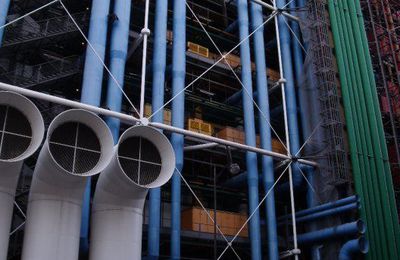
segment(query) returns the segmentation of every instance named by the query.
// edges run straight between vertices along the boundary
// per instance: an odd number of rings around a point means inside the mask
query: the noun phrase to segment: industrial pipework
[[[340,250],[339,255],[339,260],[350,260],[354,259],[357,254],[365,254],[368,252],[369,248],[369,243],[367,239],[363,236],[361,237],[356,239],[350,240],[344,244],[343,245]]]
[[[366,225],[362,220],[358,220],[353,222],[327,228],[298,235],[298,243],[302,245],[311,245],[317,243],[322,243],[320,242],[336,239],[347,236],[351,236],[364,235],[366,230]]]
[[[111,158],[113,145],[112,136],[105,122],[96,115],[88,111],[75,109],[66,111],[58,115],[51,123],[48,129],[46,140],[39,155],[33,176],[29,197],[24,239],[22,254],[22,259],[33,260],[53,259],[74,260],[78,259],[82,203],[87,177],[97,174],[107,166]]]
[[[125,72],[126,60],[128,49],[130,19],[131,13],[131,0],[120,0],[114,2],[114,14],[116,15],[117,19],[113,21],[110,44],[110,69],[111,73],[118,82],[120,86],[123,86]],[[110,77],[108,83],[106,102],[108,108],[113,111],[121,111],[122,99],[122,93],[114,79]],[[119,118],[109,117],[106,120],[109,127],[116,143],[118,139],[120,130],[120,122]]]
[[[186,70],[186,0],[174,0],[173,25],[173,43],[172,58],[173,62],[172,67],[172,96],[176,97],[172,100],[172,126],[183,129],[184,127],[185,101],[185,94],[184,94]],[[181,178],[178,172],[175,172],[172,178],[171,193],[171,212],[172,216],[171,221],[171,259],[176,260],[180,259],[181,217]],[[171,142],[176,155],[176,167],[177,171],[182,171],[184,160],[184,136],[175,133],[171,133]]]
[[[3,0],[2,3],[2,7],[0,9],[0,26],[4,25],[6,22],[6,20],[10,3],[11,0]],[[0,29],[0,47],[1,45],[4,31],[4,27],[3,29]]]
[[[150,188],[160,187],[170,179],[175,169],[175,156],[174,151],[169,141],[160,131],[148,126],[133,126],[123,133],[118,143],[115,147],[113,157],[107,168],[101,173],[97,184],[93,202],[91,229],[90,259],[99,260],[107,260],[111,259],[120,260],[141,260],[143,209],[147,193]]]
[[[94,50],[88,45],[87,47],[85,61],[82,84],[81,102],[87,104],[98,107],[100,106],[102,89],[103,75],[104,68],[99,59],[104,61],[107,41],[107,34],[109,18],[110,0],[92,0],[88,39],[94,49]],[[88,178],[85,190],[82,212],[81,229],[81,245],[82,253],[85,254],[88,252],[89,224],[90,203],[91,189],[91,180]]]
[[[240,41],[242,41],[240,48],[240,54],[242,69],[241,79],[243,83],[243,90],[242,94],[244,119],[245,139],[246,144],[255,147],[256,145],[255,123],[254,116],[253,93],[251,67],[250,45],[249,41],[243,41],[247,36],[248,38],[249,32],[248,5],[247,0],[238,0],[237,5]],[[247,183],[248,185],[248,205],[249,215],[255,212],[249,222],[249,228],[252,257],[253,260],[258,260],[262,258],[261,247],[260,220],[259,212],[257,207],[259,203],[258,176],[257,161],[257,154],[250,152],[246,152]]]
[[[14,199],[21,170],[25,159],[29,157],[38,149],[42,142],[45,130],[43,119],[38,109],[30,100],[19,94],[1,91],[0,94],[0,132],[1,136],[0,151],[0,222],[0,260],[6,260],[8,248],[10,229],[12,221]]]
[[[168,18],[168,1],[161,0],[157,0],[155,9],[154,34],[154,48],[152,66],[147,68],[152,68],[153,77],[152,96],[152,111],[157,111],[164,105],[164,93],[166,61],[167,39],[166,41]],[[148,259],[154,258],[157,259],[159,255],[160,220],[161,194],[161,188],[155,188],[149,190],[149,214],[148,237]],[[152,121],[154,122],[163,123],[163,109],[153,116]]]
[[[366,235],[371,243],[371,249],[368,256],[372,259],[398,259],[400,252],[399,242],[400,238],[400,228],[396,210],[395,199],[388,161],[387,150],[377,95],[376,86],[361,9],[359,1],[340,1],[330,0],[329,5],[329,11],[340,77],[343,101],[348,131],[355,189],[362,199],[361,216],[367,223],[369,228]]]
[[[256,80],[258,95],[258,105],[260,109],[259,114],[259,127],[261,146],[263,149],[272,150],[272,138],[270,125],[270,111],[266,67],[264,38],[264,31],[262,27],[254,33],[254,52],[258,54],[255,55],[256,73]],[[275,199],[274,190],[272,190],[266,200],[266,216],[268,255],[270,260],[279,259],[278,242],[277,228],[275,206]],[[273,158],[266,156],[262,156],[262,180],[265,193],[268,193],[274,183],[274,173]],[[258,4],[251,2],[250,4],[252,31],[256,30],[263,22],[263,12],[262,7]]]

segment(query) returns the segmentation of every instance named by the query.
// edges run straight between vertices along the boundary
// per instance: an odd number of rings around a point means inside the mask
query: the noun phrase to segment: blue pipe
[[[87,47],[83,77],[83,84],[82,88],[81,101],[85,103],[97,106],[100,105],[103,76],[103,71],[104,69],[98,58],[89,46]],[[104,60],[105,54],[107,35],[108,21],[108,17],[110,6],[110,0],[93,0],[90,20],[89,33],[89,40],[100,57]]]
[[[8,13],[10,2],[10,0],[2,0],[2,7],[0,9],[0,26],[4,25],[6,22],[6,20]],[[1,45],[4,31],[4,27],[3,29],[0,29],[0,47]]]
[[[235,33],[237,31],[238,27],[238,20],[235,20],[235,21],[228,25],[226,29],[225,28],[225,32],[231,33]]]
[[[185,0],[174,0],[173,25],[173,51],[172,58],[173,62],[172,71],[172,96],[175,96],[183,90],[185,86],[186,62],[186,4]],[[176,171],[172,178],[171,211],[171,259],[176,260],[180,259],[180,237],[181,227],[180,223],[181,215],[181,179],[178,173]],[[172,101],[172,125],[179,128],[184,128],[185,97],[183,92]],[[175,151],[176,159],[176,167],[178,171],[182,172],[183,164],[183,158],[184,136],[176,133],[171,133],[171,142]]]
[[[308,222],[326,217],[329,217],[345,213],[360,208],[360,203],[358,202],[354,202],[349,204],[334,208],[323,211],[312,213],[312,214],[299,217],[298,217],[296,213],[296,223],[299,223]],[[285,222],[280,222],[279,225],[281,225],[285,224]]]
[[[118,82],[121,87],[124,83],[125,68],[128,48],[129,34],[130,22],[131,4],[131,0],[117,0],[114,5],[114,14],[118,17],[113,23],[112,28],[110,48],[110,70]],[[108,108],[113,111],[121,111],[122,97],[122,93],[115,82],[109,77],[106,102]],[[114,142],[117,143],[119,138],[120,126],[120,120],[110,116],[106,121],[110,129],[114,139]]]
[[[321,111],[317,94],[315,90],[311,91],[311,93],[306,93],[304,89],[299,88],[303,85],[304,72],[303,65],[303,52],[300,44],[301,36],[299,23],[295,21],[290,21],[290,25],[297,38],[292,37],[292,44],[296,82],[298,89],[300,108],[300,113],[303,135],[303,141],[306,142],[310,135],[312,135],[313,130],[321,120],[321,114],[315,111]],[[307,207],[313,207],[317,204],[313,190],[309,188],[307,191]],[[306,167],[305,173],[309,182],[314,186],[314,176],[315,172],[314,168]],[[305,3],[304,0],[298,0],[296,1],[292,1],[289,6],[292,10],[298,7],[304,7]],[[321,131],[317,130],[314,137],[317,144],[323,144],[323,139],[321,135]],[[310,100],[307,100],[309,95]],[[311,226],[311,229],[316,228]]]
[[[306,245],[310,245],[321,242],[341,238],[346,236],[350,236],[363,235],[366,230],[366,226],[362,220],[358,220],[353,222],[340,225],[333,227],[327,228],[320,230],[310,232],[298,235],[297,239],[299,244]]]
[[[260,109],[259,116],[259,128],[261,145],[261,149],[272,150],[272,140],[271,129],[266,120],[270,121],[270,113],[268,89],[265,54],[264,37],[264,32],[263,28],[258,30],[254,34],[254,52],[258,55],[255,55],[256,75],[258,98],[258,105]],[[267,233],[268,255],[270,260],[275,260],[279,259],[278,242],[277,227],[275,207],[275,197],[273,189],[266,199],[266,215]],[[269,156],[262,156],[262,179],[265,192],[266,194],[274,183],[274,173],[273,158]],[[262,7],[258,4],[251,2],[250,7],[252,22],[252,28],[254,32],[263,22],[263,12]]]
[[[226,181],[223,185],[224,186],[230,188],[238,188],[243,187],[247,179],[247,172],[243,172],[243,173],[238,174],[232,177]]]
[[[290,144],[290,148],[292,155],[296,154],[299,150],[300,146],[300,141],[298,125],[297,110],[297,105],[293,71],[292,65],[291,36],[288,27],[285,22],[285,17],[281,15],[278,15],[278,26],[279,26],[283,68],[283,73],[286,80],[285,88],[286,102],[287,115],[289,132]],[[293,181],[293,185],[297,188],[301,186],[303,179],[297,165],[297,161],[292,164]],[[287,0],[276,0],[277,8],[284,8]]]
[[[256,209],[259,203],[258,186],[257,154],[250,152],[246,152],[246,159],[248,187],[248,194],[249,214],[255,212],[249,223],[250,224],[249,228],[252,257],[253,260],[258,260],[262,259],[261,248],[260,221],[259,211]],[[240,50],[242,70],[241,78],[244,86],[243,97],[243,104],[245,136],[246,144],[250,146],[256,146],[256,141],[253,103],[251,97],[253,96],[252,81],[250,46],[250,41],[246,40],[240,46]],[[246,0],[237,0],[240,42],[249,36],[249,32],[248,5]]]
[[[356,202],[358,202],[359,199],[357,195],[352,195],[354,196],[347,197],[336,201],[323,204],[315,207],[300,211],[297,214],[296,212],[296,217],[300,217],[327,210],[336,208],[342,206],[350,204]]]
[[[353,195],[353,196],[348,197],[332,202],[327,203],[311,208],[309,208],[305,210],[299,211],[296,213],[296,217],[300,217],[324,211],[342,206],[350,204],[356,202],[358,202],[359,199],[357,195]],[[292,216],[290,215],[287,215],[283,216],[278,219],[279,221]]]
[[[225,182],[223,185],[224,187],[231,188],[239,188],[243,187],[246,183],[247,179],[247,171],[246,171],[244,172],[243,172],[234,176],[226,181]],[[262,184],[262,178],[259,178],[259,184]]]
[[[103,67],[98,58],[88,45],[86,52],[86,56],[83,77],[81,98],[81,102],[96,106],[100,106],[101,98],[103,75]],[[100,57],[104,61],[107,38],[108,18],[110,4],[110,0],[93,0],[90,21],[88,41],[89,40]],[[80,235],[81,243],[80,243],[82,251],[85,255],[88,251],[89,220],[90,208],[90,199],[91,179],[88,178],[83,200],[81,226]]]
[[[153,111],[156,111],[164,105],[164,88],[165,80],[166,58],[166,49],[167,42],[166,38],[168,13],[168,1],[162,0],[157,0],[156,4],[155,15],[154,42],[154,47],[152,67],[152,77],[153,81],[152,90],[152,105]],[[161,188],[155,188],[150,190],[149,195],[149,214],[148,237],[148,259],[158,259],[159,255],[160,233],[160,220]],[[152,121],[163,123],[163,111],[160,111],[153,116]]]
[[[234,105],[240,103],[242,101],[243,91],[244,90],[240,90],[236,92],[226,99],[225,103],[229,105]],[[253,98],[256,98],[256,94],[258,92],[253,93]]]
[[[356,239],[350,240],[343,245],[340,250],[339,255],[339,260],[350,260],[355,259],[356,254],[364,254],[368,253],[369,248],[369,244],[367,239],[365,237],[361,237]]]

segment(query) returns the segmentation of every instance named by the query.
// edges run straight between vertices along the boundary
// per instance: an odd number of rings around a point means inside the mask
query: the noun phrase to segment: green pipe
[[[344,103],[349,131],[350,145],[356,190],[365,200],[366,208],[360,212],[362,216],[366,217],[372,229],[371,235],[375,233],[374,240],[385,245],[385,240],[389,242],[388,250],[392,259],[396,259],[399,231],[398,233],[397,213],[393,215],[394,207],[393,185],[391,180],[387,152],[383,132],[383,126],[379,112],[379,105],[373,73],[371,61],[368,50],[368,45],[361,14],[361,10],[358,2],[349,4],[348,0],[344,3],[347,21],[343,20],[344,25],[337,25],[338,15],[343,13],[340,9],[334,10],[334,1],[329,2],[333,33],[335,42],[343,94]],[[358,158],[354,153],[358,148],[369,154],[374,154],[373,161],[363,157]],[[383,218],[386,228],[386,232],[377,226],[376,222],[380,223]],[[380,253],[373,249],[374,255],[369,254],[369,258],[378,259],[373,256]],[[379,251],[385,255],[388,251],[381,247]],[[382,201],[385,207],[381,207],[375,200]],[[348,87],[351,80],[353,82],[354,90]],[[376,213],[383,213],[384,218],[377,217]],[[371,170],[374,174],[363,171],[363,168]],[[347,29],[345,37],[342,33],[343,29]],[[345,42],[349,50],[343,48]],[[374,216],[371,222],[371,210]],[[377,174],[373,171],[377,166]],[[357,8],[359,14],[355,13]],[[388,258],[379,256],[384,259]],[[352,12],[348,12],[349,8]],[[377,244],[374,243],[376,249]]]
[[[345,50],[342,45],[344,42],[343,38],[341,25],[338,21],[338,17],[335,10],[335,5],[333,0],[328,2],[332,29],[334,36],[335,49],[337,57],[337,61],[339,70],[339,76],[341,81],[343,101],[346,112],[345,114],[350,142],[349,141],[350,149],[350,156],[352,161],[354,182],[355,188],[358,194],[362,198],[361,202],[362,206],[360,210],[361,219],[367,220],[369,215],[365,213],[368,207],[364,204],[368,203],[368,193],[364,191],[363,179],[362,175],[364,172],[364,165],[359,161],[363,159],[360,155],[358,146],[359,142],[355,131],[358,131],[357,126],[353,123],[355,118],[353,115],[354,108],[350,98],[349,89],[350,81],[349,76],[347,73],[347,68],[343,57],[346,57]],[[366,222],[372,221],[370,220]]]
[[[367,109],[363,99],[362,88],[363,88],[359,61],[356,54],[356,50],[357,46],[354,44],[352,28],[348,25],[348,30],[349,36],[348,40],[351,47],[350,51],[354,68],[355,68],[357,77],[356,81],[357,91],[353,96],[362,101],[358,101],[361,106],[361,110],[359,114],[363,124],[363,139],[365,143],[364,146],[364,153],[368,156],[366,160],[369,160],[369,171],[368,176],[370,179],[370,184],[367,189],[371,192],[371,195],[376,202],[372,208],[373,214],[374,212],[373,219],[369,226],[374,226],[375,236],[376,240],[372,252],[376,253],[381,252],[383,258],[386,259],[388,250],[386,248],[388,241],[385,242],[386,238],[384,234],[380,231],[384,230],[385,226],[383,222],[383,215],[381,209],[384,202],[380,198],[379,190],[374,187],[378,181],[376,173],[376,168],[378,163],[376,158],[369,156],[373,154],[372,142],[370,137],[371,135],[367,114]],[[345,11],[344,13],[346,17],[346,24],[350,24],[351,22],[349,13]],[[342,9],[347,10],[347,9],[342,6]]]
[[[380,198],[378,191],[374,187],[374,183],[378,182],[375,172],[377,163],[376,158],[372,158],[368,156],[373,154],[372,142],[370,138],[368,138],[371,134],[369,124],[369,120],[371,120],[367,115],[367,109],[363,98],[362,81],[360,67],[356,52],[356,47],[352,38],[354,33],[351,26],[345,26],[351,24],[351,19],[344,2],[340,0],[339,7],[342,11],[341,13],[346,21],[344,27],[347,33],[347,44],[350,46],[348,50],[349,55],[348,58],[351,58],[351,62],[350,67],[354,68],[353,72],[355,76],[354,86],[356,93],[352,95],[359,108],[357,112],[358,116],[357,117],[358,121],[361,121],[361,136],[364,148],[362,153],[366,156],[366,166],[368,169],[367,173],[368,189],[375,204],[368,205],[373,214],[372,219],[383,219],[383,214],[379,209],[382,207],[383,203]],[[383,222],[372,221],[369,227],[373,227],[375,235],[375,247],[370,252],[381,251],[385,259],[387,258],[387,250],[385,248],[387,243],[385,235],[381,231],[385,228]]]
[[[356,57],[354,48],[349,40],[351,33],[346,25],[348,24],[349,17],[345,17],[344,12],[341,12],[342,8],[341,1],[337,4],[337,13],[339,13],[340,27],[339,33],[341,35],[341,43],[345,45],[344,52],[346,58],[344,63],[348,66],[346,72],[349,72],[349,78],[351,78],[351,84],[349,90],[350,97],[353,97],[353,105],[355,108],[353,111],[355,121],[351,122],[351,124],[355,124],[356,128],[356,137],[358,137],[358,143],[361,148],[359,150],[361,159],[360,160],[362,166],[361,170],[364,175],[363,178],[364,181],[363,186],[368,190],[366,191],[373,191],[372,187],[371,172],[375,167],[374,161],[369,159],[366,153],[366,151],[370,152],[372,146],[367,142],[365,133],[368,129],[368,119],[366,116],[366,108],[363,106],[358,93],[360,87],[358,83],[361,82],[360,75],[358,68],[358,64],[355,63]],[[371,218],[377,218],[377,214],[375,210],[370,208],[376,208],[377,203],[380,204],[376,199],[375,195],[370,196],[369,192],[365,193],[365,207],[368,218],[367,222],[371,228],[368,231],[368,237],[371,242],[379,248],[381,247],[379,242],[382,238],[378,238],[375,231],[378,230],[377,223],[371,220]],[[371,250],[371,253],[375,254],[376,250]],[[384,227],[381,225],[380,230]]]
[[[362,83],[362,81],[360,67],[361,69],[356,52],[356,48],[355,43],[353,39],[354,32],[351,26],[348,26],[348,36],[352,45],[351,53],[353,54],[352,58],[357,72],[358,94],[357,92],[356,97],[361,97],[363,100],[364,95],[362,90],[363,86],[358,85]],[[386,237],[384,232],[385,228],[385,223],[375,221],[371,224],[379,223],[379,227],[375,229],[378,235],[377,238],[377,243],[381,243],[382,245],[375,244],[378,249],[380,247],[383,258],[387,260],[387,252],[390,251],[390,243]],[[379,213],[372,217],[375,219],[383,219],[382,211],[377,209],[381,209],[384,202],[382,202],[380,194],[378,189],[370,186],[369,189],[372,195],[378,203],[375,206],[372,210]],[[360,115],[364,115],[363,119],[364,123],[364,129],[363,138],[372,136],[368,122],[368,120],[375,120],[370,118],[366,118],[367,113],[367,109],[364,100],[361,104],[362,108]],[[373,156],[374,160],[371,160],[371,170],[370,177],[372,177],[372,182],[374,186],[379,181],[377,178],[375,169],[379,164],[379,158]],[[372,142],[369,137],[367,140],[367,151],[369,155],[373,154]],[[347,20],[347,24],[351,24],[351,20],[350,15],[346,6],[342,6]],[[389,248],[386,249],[386,247],[389,243]]]
[[[381,139],[385,137],[380,135],[377,122],[381,120],[376,120],[376,110],[372,93],[370,81],[365,54],[363,48],[362,38],[355,8],[355,3],[351,0],[345,1],[345,6],[351,13],[350,17],[351,21],[351,28],[353,28],[354,43],[356,46],[356,50],[359,61],[363,85],[364,98],[366,103],[368,116],[371,120],[369,121],[372,135],[370,136],[372,140],[374,156],[377,163],[377,172],[378,176],[376,185],[380,193],[383,204],[382,210],[384,217],[384,221],[386,228],[386,233],[388,237],[389,253],[393,259],[398,259],[397,254],[396,236],[394,230],[395,226],[393,222],[392,213],[389,196],[389,192],[386,180],[386,169],[382,159]]]
[[[362,34],[362,39],[364,54],[366,58],[366,63],[368,70],[370,81],[370,87],[373,95],[373,99],[375,110],[375,116],[378,124],[378,128],[381,144],[381,151],[385,166],[385,177],[388,190],[388,193],[391,206],[390,208],[391,210],[393,221],[395,229],[396,245],[400,245],[400,226],[398,220],[398,212],[397,214],[392,177],[390,171],[389,158],[386,143],[383,125],[381,118],[380,108],[379,104],[378,95],[376,89],[376,84],[372,65],[371,56],[369,50],[368,42],[360,2],[355,0],[355,15],[358,19],[359,29]],[[400,254],[399,248],[397,248],[399,256]]]

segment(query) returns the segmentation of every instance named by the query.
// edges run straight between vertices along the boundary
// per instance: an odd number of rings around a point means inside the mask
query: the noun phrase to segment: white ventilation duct
[[[114,150],[114,155],[110,164],[100,175],[96,188],[92,209],[90,250],[89,255],[91,260],[141,260],[143,209],[146,196],[149,188],[160,187],[170,179],[175,169],[175,156],[174,151],[169,141],[160,131],[148,126],[134,126],[124,132]]]
[[[96,114],[83,110],[69,110],[58,115],[52,122],[49,127],[46,140],[41,150],[33,176],[29,198],[22,257],[26,260],[78,260],[82,201],[87,177],[99,173],[107,166],[112,156],[113,144],[112,136],[106,124]]]
[[[45,130],[43,119],[38,109],[30,100],[19,94],[1,91],[0,94],[0,260],[7,260],[8,243],[13,211],[13,204],[19,177],[24,160],[33,154],[39,147],[42,142]]]

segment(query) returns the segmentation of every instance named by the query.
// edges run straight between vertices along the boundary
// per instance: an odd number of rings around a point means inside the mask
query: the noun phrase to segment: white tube
[[[121,137],[114,150],[114,155],[110,164],[100,175],[95,192],[92,211],[90,252],[89,258],[93,260],[141,260],[143,210],[145,199],[149,188],[160,187],[170,179],[175,169],[175,155],[173,149],[168,140],[160,131],[148,126],[135,126],[128,129]],[[145,165],[150,161],[154,168],[150,169]]]
[[[11,91],[13,91],[32,98],[39,99],[58,104],[75,108],[84,109],[106,116],[118,118],[122,121],[132,124],[137,124],[141,120],[129,115],[90,105],[70,100],[39,92],[0,82],[0,89]],[[290,156],[266,150],[219,138],[175,127],[160,123],[153,122],[149,122],[148,125],[163,130],[199,139],[204,141],[213,142],[226,146],[233,147],[244,151],[248,151],[284,160],[289,159],[291,160]],[[316,162],[304,159],[298,159],[297,161],[301,164],[309,165],[315,167],[319,167]]]
[[[10,230],[12,218],[14,199],[19,177],[24,160],[33,154],[39,147],[42,142],[44,134],[44,124],[43,119],[38,109],[30,100],[19,94],[1,91],[0,94],[0,134],[1,138],[0,145],[0,260],[6,260],[8,248]]]
[[[74,260],[78,259],[81,212],[82,200],[87,177],[97,174],[107,166],[111,158],[113,143],[111,134],[106,124],[96,114],[83,110],[70,110],[60,114],[54,119],[49,127],[46,141],[41,150],[34,172],[30,192],[23,248],[22,259],[31,260]]]

